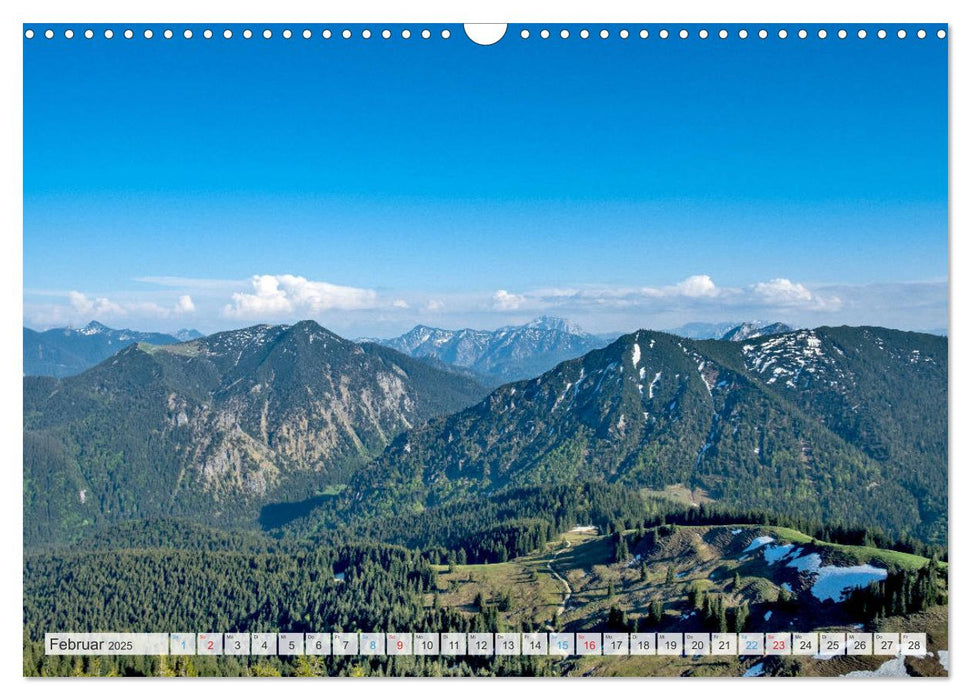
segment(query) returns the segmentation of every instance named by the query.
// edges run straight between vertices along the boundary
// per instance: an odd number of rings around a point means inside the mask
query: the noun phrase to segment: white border
[[[58,0],[36,3],[17,0],[3,7],[3,80],[5,132],[0,156],[8,173],[3,186],[4,248],[0,261],[3,287],[2,324],[6,339],[0,346],[2,413],[3,495],[2,522],[6,545],[2,582],[2,663],[4,687],[33,698],[67,693],[118,697],[136,692],[148,699],[174,693],[223,692],[217,680],[179,681],[179,685],[111,681],[23,680],[21,676],[22,582],[20,536],[22,529],[21,337],[17,330],[22,324],[22,26],[23,22],[107,21],[254,22],[464,22],[654,22],[869,23],[950,23],[951,79],[951,126],[968,122],[967,90],[961,79],[968,74],[966,54],[961,45],[967,2],[932,0],[890,0],[869,4],[837,0],[791,3],[767,0],[705,1],[656,3],[604,0],[594,2],[499,0],[471,3],[439,0],[328,2],[277,0],[271,3],[216,3],[199,0],[170,0],[163,4],[122,2],[118,0]],[[962,666],[963,634],[967,629],[967,600],[952,594],[950,636],[951,680],[942,682],[861,681],[874,687],[858,685],[859,681],[764,680],[760,682],[622,679],[536,681],[532,679],[444,680],[416,679],[390,686],[390,681],[322,681],[328,686],[293,685],[294,693],[315,693],[456,695],[471,700],[509,693],[556,693],[570,698],[599,693],[675,693],[688,698],[735,692],[755,697],[815,698],[821,692],[874,692],[891,699],[921,693],[952,696],[970,675]],[[970,368],[964,363],[970,281],[959,273],[967,269],[968,243],[961,239],[962,206],[969,198],[967,179],[960,177],[969,152],[961,130],[951,128],[951,324],[950,328],[951,466],[951,591],[965,578],[969,524],[964,501],[971,463],[967,437]],[[261,682],[232,682],[232,692],[248,697],[274,690]]]

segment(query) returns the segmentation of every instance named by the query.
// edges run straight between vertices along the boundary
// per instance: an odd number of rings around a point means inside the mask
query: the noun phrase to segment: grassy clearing
[[[545,566],[554,550],[550,547],[543,551],[530,556],[503,563],[471,565],[437,566],[437,593],[440,605],[473,614],[479,611],[474,601],[480,594],[487,605],[495,605],[508,594],[509,600],[508,609],[499,611],[500,618],[509,629],[517,629],[522,621],[527,620],[540,625],[551,619],[563,600],[564,586],[553,577]]]
[[[710,498],[707,492],[703,489],[690,489],[681,484],[667,485],[662,490],[649,489],[645,488],[640,490],[641,496],[645,498],[662,498],[686,505],[699,505],[703,503],[711,503],[715,500]]]
[[[559,555],[556,560],[556,566],[560,571],[575,569],[587,570],[596,565],[601,565],[610,561],[614,553],[614,546],[609,537],[599,537],[584,533],[569,533],[563,539],[570,543],[570,548]]]

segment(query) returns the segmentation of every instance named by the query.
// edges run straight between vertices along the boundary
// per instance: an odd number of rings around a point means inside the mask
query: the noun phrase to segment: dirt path
[[[564,546],[555,552],[547,563],[547,567],[550,571],[551,575],[561,582],[565,588],[565,592],[563,600],[555,615],[560,616],[565,612],[569,600],[573,594],[573,590],[568,582],[553,566],[555,559],[561,554],[569,549],[570,545],[569,541],[564,541]]]

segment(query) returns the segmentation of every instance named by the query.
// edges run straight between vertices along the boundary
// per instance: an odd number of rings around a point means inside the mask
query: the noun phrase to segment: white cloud
[[[685,297],[691,299],[714,298],[719,296],[728,291],[717,286],[709,275],[701,274],[689,276],[676,284],[658,288],[650,287],[645,287],[640,290],[643,295],[654,298],[668,298]]]
[[[427,312],[436,312],[440,311],[444,309],[445,305],[444,301],[440,299],[429,299],[424,308]]]
[[[721,292],[709,275],[695,275],[687,278],[677,284],[676,288],[680,294],[691,298],[708,297],[715,297]]]
[[[69,291],[68,296],[72,308],[79,314],[83,316],[99,317],[120,316],[125,315],[125,310],[122,306],[103,297],[92,300],[82,293],[78,291]]]
[[[410,307],[407,301],[403,299],[395,299],[391,304],[393,308],[404,309],[408,309]]]
[[[181,295],[173,306],[164,306],[152,301],[125,300],[116,302],[106,297],[91,298],[79,291],[73,290],[67,293],[70,310],[57,311],[55,307],[46,314],[52,318],[62,318],[66,322],[85,322],[91,320],[100,320],[124,317],[158,318],[162,319],[195,312],[195,305],[189,294]]]
[[[175,309],[177,313],[191,313],[195,311],[195,305],[190,295],[186,294],[180,296],[177,302]]]
[[[784,278],[778,278],[765,282],[756,283],[753,288],[756,294],[773,303],[804,303],[812,300],[812,294],[804,285],[792,282]]]
[[[826,295],[815,293],[802,284],[793,282],[785,278],[776,278],[766,282],[755,283],[752,288],[755,295],[763,302],[771,306],[786,307],[802,307],[821,310],[834,309],[840,308],[842,304],[840,298],[834,295]]]
[[[303,277],[292,275],[255,275],[251,279],[252,292],[237,292],[232,294],[232,303],[224,306],[224,315],[233,318],[263,318],[296,313],[315,313],[328,310],[356,310],[377,308],[379,304],[377,294],[372,290],[335,285],[326,282],[310,281]]]
[[[506,311],[519,309],[526,300],[526,296],[511,293],[501,289],[496,291],[492,298],[493,302],[493,307],[498,310]]]

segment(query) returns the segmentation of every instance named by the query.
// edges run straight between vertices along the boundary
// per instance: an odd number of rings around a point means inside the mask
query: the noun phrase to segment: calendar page
[[[507,23],[67,23],[23,23],[23,672],[24,676],[895,677],[948,676],[948,25],[937,23]]]

